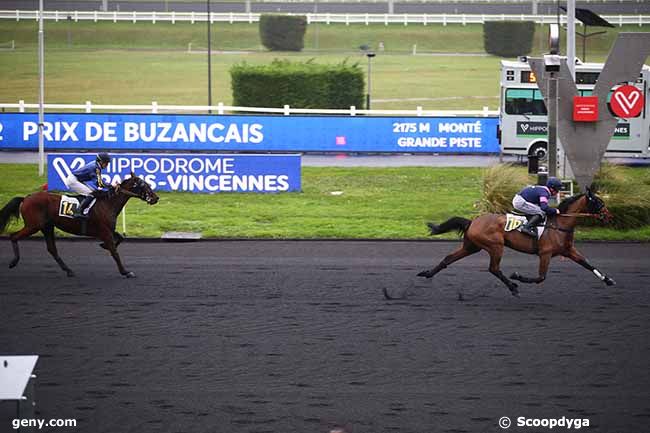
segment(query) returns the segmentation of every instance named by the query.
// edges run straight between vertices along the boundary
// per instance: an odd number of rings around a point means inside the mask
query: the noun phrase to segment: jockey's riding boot
[[[533,215],[525,224],[521,226],[521,232],[530,236],[537,237],[537,232],[536,227],[543,219],[541,215]]]
[[[88,218],[89,216],[88,214],[84,214],[84,210],[88,207],[93,200],[95,198],[91,195],[89,195],[84,197],[84,198],[79,205],[73,215],[74,218]]]

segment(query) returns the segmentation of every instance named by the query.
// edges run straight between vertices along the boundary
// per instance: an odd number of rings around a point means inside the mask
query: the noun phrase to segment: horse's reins
[[[566,213],[564,214],[557,214],[558,217],[587,217],[598,218],[598,214],[584,213]],[[570,229],[562,228],[558,226],[554,225],[548,225],[544,227],[547,228],[557,230],[563,232],[569,233],[573,233],[575,230],[574,228]]]
[[[556,216],[567,217],[597,217],[597,215],[596,214],[584,213],[568,213],[564,214],[559,214]]]
[[[116,193],[121,193],[127,196],[132,197],[139,197],[139,195],[128,190],[121,188],[119,184],[116,188]]]

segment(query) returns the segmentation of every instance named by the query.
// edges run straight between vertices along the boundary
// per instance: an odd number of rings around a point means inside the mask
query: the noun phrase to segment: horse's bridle
[[[144,195],[142,194],[135,193],[129,190],[122,188],[121,189],[121,185],[117,185],[116,188],[116,193],[120,193],[130,197],[140,198],[144,200],[146,202],[150,204],[153,198],[153,197],[148,191],[144,190]]]
[[[602,222],[606,222],[611,220],[611,214],[606,207],[602,201],[600,201],[601,206],[593,213],[588,212],[578,213],[572,213],[558,214],[557,217],[586,217],[595,218]],[[545,225],[546,228],[554,229],[560,231],[569,233],[573,233],[576,229],[566,229],[559,227],[555,225]],[[589,201],[593,200],[592,198],[588,198]]]

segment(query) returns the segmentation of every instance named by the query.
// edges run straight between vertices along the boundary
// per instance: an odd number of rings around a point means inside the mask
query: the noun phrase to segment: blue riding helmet
[[[111,158],[110,157],[108,154],[109,153],[101,152],[97,154],[96,160],[97,162],[101,162],[110,163]]]
[[[562,187],[562,183],[558,178],[554,177],[550,177],[547,181],[546,185],[549,189],[553,189],[557,191],[560,191]]]

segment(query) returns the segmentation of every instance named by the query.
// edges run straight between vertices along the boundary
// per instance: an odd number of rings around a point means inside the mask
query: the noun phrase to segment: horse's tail
[[[19,216],[19,212],[20,206],[24,199],[24,197],[15,197],[8,202],[0,211],[0,233],[4,232],[5,228],[10,220]]]
[[[453,217],[439,225],[437,225],[431,222],[426,223],[430,230],[430,235],[436,235],[446,233],[455,229],[460,235],[464,235],[471,223],[471,220],[465,218],[459,217]]]

